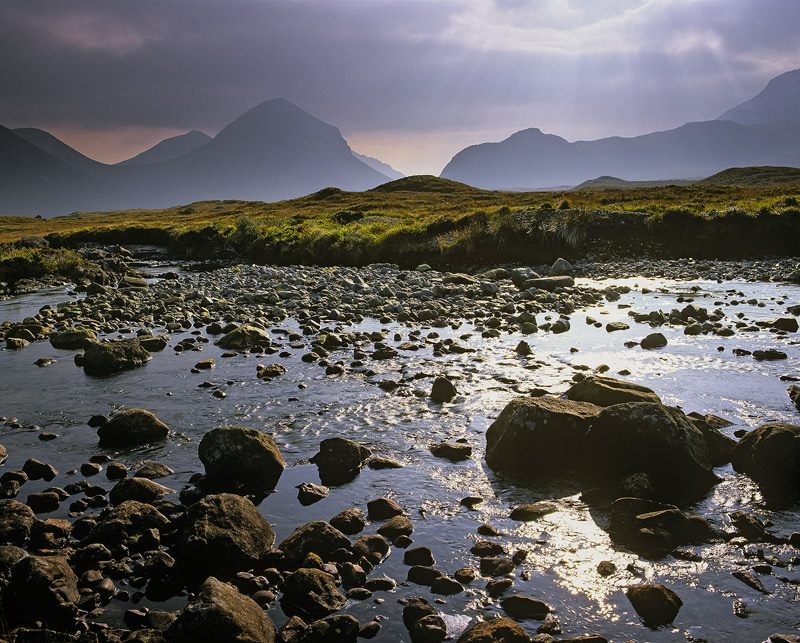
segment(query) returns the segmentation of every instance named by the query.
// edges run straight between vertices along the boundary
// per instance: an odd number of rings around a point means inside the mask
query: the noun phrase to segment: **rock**
[[[13,568],[11,582],[7,591],[9,599],[4,611],[7,618],[13,623],[20,625],[42,621],[55,628],[66,626],[72,623],[78,612],[75,603],[79,600],[78,579],[70,567],[67,559],[61,556],[31,556],[21,558]]]
[[[219,494],[207,496],[189,507],[180,536],[174,546],[174,556],[189,580],[198,582],[211,575],[225,580],[238,572],[256,568],[274,543],[274,531],[248,498],[232,494]]]
[[[74,328],[53,334],[50,338],[51,345],[55,348],[72,350],[75,349],[82,349],[90,342],[97,339],[97,333],[91,329],[80,327],[74,327]]]
[[[275,628],[268,616],[254,600],[241,594],[234,586],[221,582],[212,576],[204,581],[189,604],[169,627],[165,634],[167,639],[178,642],[211,641],[215,643],[274,643],[276,636]]]
[[[277,363],[273,363],[261,368],[260,366],[257,371],[257,377],[264,379],[270,380],[280,376],[286,373],[287,369],[284,365]]]
[[[481,574],[491,577],[495,577],[513,573],[515,566],[511,559],[504,557],[483,557],[480,561],[480,568]]]
[[[530,356],[533,352],[529,344],[525,341],[521,340],[517,345],[514,350],[515,353],[522,356]]]
[[[364,463],[371,453],[367,448],[351,440],[339,437],[322,440],[320,444],[320,451],[309,460],[318,466],[321,482],[326,485],[333,485],[342,484],[355,478]]]
[[[11,581],[11,577],[13,568],[20,560],[29,554],[22,549],[12,545],[0,545],[0,594],[5,592]]]
[[[446,575],[442,575],[434,580],[431,584],[431,592],[435,594],[446,595],[444,596],[454,595],[464,591],[463,586],[456,580]]]
[[[10,350],[21,350],[29,345],[31,341],[24,339],[12,337],[6,337],[6,347]]]
[[[400,536],[409,536],[414,530],[412,522],[404,516],[398,515],[390,519],[377,529],[377,533],[387,538],[388,540],[393,541]]]
[[[524,521],[532,521],[554,512],[558,511],[558,507],[553,503],[545,501],[535,502],[537,503],[519,505],[513,509],[509,517],[513,520]]]
[[[302,643],[355,643],[360,631],[358,619],[348,614],[342,614],[332,616],[312,622],[303,632],[302,637]]]
[[[430,451],[435,456],[445,458],[454,461],[458,461],[468,459],[472,453],[472,448],[469,444],[465,444],[460,442],[444,442],[431,446]]]
[[[288,569],[293,569],[301,565],[309,553],[315,553],[325,561],[331,553],[339,549],[351,549],[352,545],[348,537],[325,521],[312,521],[296,529],[277,546],[284,553],[284,563]]]
[[[154,352],[159,352],[165,349],[168,344],[169,336],[163,335],[153,337],[139,337],[140,344],[144,349],[151,353]]]
[[[679,409],[649,402],[630,402],[607,407],[595,418],[586,434],[583,444],[585,474],[612,488],[633,473],[643,472],[652,483],[659,498],[668,500],[697,499],[719,480],[714,473],[709,452],[703,435]]]
[[[55,478],[58,472],[52,465],[43,463],[35,458],[29,458],[23,466],[22,470],[27,476],[28,480],[44,480],[49,482]]]
[[[770,593],[764,586],[758,577],[750,571],[744,570],[731,572],[733,576],[748,586],[757,591],[764,594],[768,594]]]
[[[439,578],[444,576],[444,572],[431,566],[419,565],[415,565],[409,569],[407,578],[408,582],[423,585],[430,586]]]
[[[574,276],[574,268],[568,261],[562,258],[558,258],[552,265],[548,273],[548,277],[570,276]]]
[[[797,409],[800,411],[800,386],[795,385],[791,385],[787,390],[790,399]]]
[[[153,530],[163,530],[169,523],[169,519],[152,506],[147,504],[130,500],[103,512],[99,521],[90,530],[84,540],[84,544],[99,543],[111,549],[121,546],[134,550],[140,550],[139,541],[147,542],[145,534]]]
[[[281,604],[285,613],[292,614],[308,615],[312,617],[322,617],[337,611],[343,607],[347,599],[338,591],[334,577],[318,569],[301,568],[285,577],[283,585],[283,593]]]
[[[152,413],[141,409],[128,409],[114,416],[114,417],[99,427],[97,432],[100,446],[115,447],[125,447],[156,442],[164,440],[169,435],[169,428]]]
[[[237,491],[244,493],[257,493],[273,489],[286,465],[280,452],[272,437],[256,429],[234,426],[229,426],[214,429],[203,436],[198,449],[200,460],[204,465],[209,485],[215,489]]]
[[[447,636],[447,629],[444,621],[439,615],[437,610],[425,599],[421,597],[412,597],[407,601],[402,614],[403,621],[408,630],[412,643],[440,643]]]
[[[344,510],[329,520],[330,525],[344,534],[351,535],[358,533],[363,530],[366,524],[365,516],[362,510],[354,507]]]
[[[0,445],[0,465],[4,464],[7,458],[8,453],[7,452],[6,448],[2,445]]]
[[[778,318],[770,322],[770,326],[773,328],[791,333],[798,332],[800,325],[796,317],[781,317],[783,318]]]
[[[580,443],[593,420],[602,409],[592,404],[547,396],[528,398],[519,398],[511,401],[487,430],[486,462],[493,470],[509,470],[523,474],[527,477],[538,477],[571,468],[574,464],[573,452],[576,444]],[[549,457],[536,459],[536,466],[531,466],[532,453],[546,453]]]
[[[151,354],[142,347],[138,338],[128,338],[130,339],[117,340],[106,342],[92,342],[85,351],[83,359],[83,367],[85,372],[90,375],[101,376],[128,370],[142,366],[152,358]]]
[[[363,557],[370,561],[374,566],[380,563],[389,553],[390,547],[386,539],[379,535],[362,535],[353,546],[353,552],[356,557]]]
[[[38,493],[32,493],[27,496],[26,504],[37,514],[55,511],[59,508],[60,502],[58,494],[53,492],[42,492]]]
[[[395,501],[389,498],[382,497],[371,500],[367,502],[368,515],[371,519],[380,520],[385,520],[404,513],[402,507]]]
[[[773,361],[787,359],[787,355],[785,352],[774,349],[769,349],[765,350],[755,350],[752,354],[754,358],[759,361]]]
[[[174,474],[174,471],[169,467],[162,463],[154,462],[149,462],[142,466],[134,473],[134,477],[152,479],[157,479],[169,476]],[[112,467],[110,463],[108,467]]]
[[[214,343],[221,348],[238,350],[246,348],[255,347],[269,346],[271,342],[270,337],[264,330],[248,324],[244,324],[227,333],[221,338]]]
[[[149,288],[149,285],[145,279],[129,275],[124,275],[117,284],[117,288],[128,288],[138,290],[145,290]]]
[[[758,484],[766,499],[770,501],[782,501],[800,497],[800,425],[776,422],[763,425],[747,433],[736,445],[732,459],[733,466],[736,471],[746,474]]]
[[[209,370],[215,368],[216,364],[214,358],[208,358],[200,361],[195,364],[194,368],[200,370]]]
[[[528,279],[521,283],[521,290],[528,290],[533,288],[550,292],[554,291],[557,288],[565,288],[574,286],[574,279],[570,276],[555,276],[551,277],[544,277]]]
[[[403,562],[408,565],[414,565],[431,566],[435,564],[435,561],[432,553],[429,547],[425,546],[422,546],[407,550],[404,554]]]
[[[659,396],[648,387],[608,377],[596,376],[589,376],[571,386],[564,395],[571,400],[590,403],[601,407],[605,407],[626,402],[650,402],[661,403]]]
[[[456,388],[450,380],[444,377],[437,377],[433,383],[430,396],[433,402],[438,403],[442,403],[451,401],[458,394]]]
[[[626,595],[637,613],[647,625],[654,627],[671,623],[677,615],[682,604],[681,599],[671,590],[663,585],[655,584],[645,584],[630,588],[626,591]]]
[[[0,544],[5,545],[12,545],[20,547],[24,546],[30,537],[31,529],[36,519],[34,512],[30,507],[14,500],[2,500],[0,503]]]
[[[608,333],[627,330],[631,327],[626,323],[617,321],[615,322],[609,322],[605,328]]]
[[[526,632],[511,618],[501,617],[496,617],[485,621],[479,622],[465,630],[459,638],[457,643],[530,643],[530,638]]]
[[[641,342],[641,347],[644,349],[653,349],[662,347],[667,345],[667,340],[665,336],[661,333],[651,333],[644,338]]]
[[[298,500],[304,507],[315,503],[327,497],[329,493],[329,489],[326,487],[309,483],[303,483],[298,486]]]
[[[513,618],[524,619],[531,618],[538,619],[542,619],[552,610],[549,606],[540,600],[520,595],[512,595],[505,598],[501,601],[501,606],[503,610]]]
[[[375,456],[368,461],[369,468],[376,470],[399,468],[403,468],[403,464],[398,461],[379,456]]]
[[[617,571],[617,567],[613,562],[609,561],[601,561],[597,566],[596,570],[599,575],[605,577],[609,576],[613,574]]]
[[[697,418],[687,415],[687,417],[695,427],[699,429],[703,435],[711,458],[711,462],[714,467],[722,466],[730,462],[737,443],[735,441],[724,434],[713,424],[705,418]]]
[[[114,505],[118,505],[126,501],[132,500],[147,504],[152,504],[171,493],[175,493],[175,491],[146,478],[136,477],[127,477],[122,479],[113,487],[109,493],[109,500]]]

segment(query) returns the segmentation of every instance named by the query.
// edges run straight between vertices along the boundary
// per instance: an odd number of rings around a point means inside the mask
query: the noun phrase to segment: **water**
[[[19,497],[81,477],[73,472],[94,453],[105,453],[133,469],[150,460],[171,466],[176,474],[158,482],[180,491],[202,466],[197,457],[198,440],[211,428],[230,424],[254,427],[272,433],[289,465],[274,491],[258,507],[275,528],[277,543],[309,520],[328,519],[349,505],[366,509],[366,500],[386,495],[399,501],[414,523],[414,545],[429,545],[440,569],[451,575],[459,568],[479,565],[468,549],[479,539],[475,528],[487,521],[499,529],[508,554],[525,549],[528,559],[515,571],[513,592],[538,598],[553,606],[567,637],[597,632],[614,641],[762,641],[775,632],[793,633],[798,629],[798,585],[760,575],[770,594],[758,594],[730,575],[755,563],[759,548],[788,564],[774,573],[797,581],[796,550],[772,546],[708,545],[692,548],[703,560],[645,559],[613,543],[604,530],[608,516],[578,500],[580,489],[569,477],[524,485],[493,472],[484,463],[485,430],[508,401],[538,387],[559,395],[575,376],[608,364],[610,377],[626,368],[626,379],[652,387],[666,402],[690,411],[717,414],[735,423],[727,433],[773,421],[798,422],[798,412],[788,398],[782,375],[800,376],[800,356],[796,335],[784,339],[767,330],[740,332],[732,337],[682,335],[682,327],[660,327],[670,344],[655,351],[623,347],[627,340],[640,340],[655,329],[631,321],[627,313],[682,308],[687,297],[709,310],[721,306],[729,321],[740,311],[748,324],[785,315],[786,306],[800,301],[800,287],[783,284],[732,282],[679,282],[639,278],[602,283],[637,286],[622,299],[575,312],[566,334],[507,335],[486,340],[466,321],[456,329],[422,329],[422,337],[434,330],[443,338],[454,337],[477,352],[435,358],[430,346],[393,360],[368,363],[375,376],[353,373],[329,378],[320,367],[299,360],[308,347],[284,347],[294,355],[220,357],[223,352],[208,341],[201,350],[176,353],[170,348],[192,331],[173,334],[169,347],[140,369],[104,378],[89,377],[73,364],[74,351],[55,350],[48,342],[38,342],[21,351],[0,351],[0,415],[16,418],[21,428],[0,425],[0,442],[10,451],[4,470],[19,469],[31,455],[54,465],[60,474],[53,482],[28,481]],[[333,488],[329,497],[307,508],[299,504],[295,487],[302,482],[319,483],[316,467],[303,462],[317,452],[320,439],[339,435],[364,443],[376,454],[402,461],[403,469],[375,471],[365,468],[353,482]],[[800,512],[797,504],[779,511],[764,507],[756,485],[727,466],[716,471],[723,479],[701,503],[685,509],[726,528],[729,513],[740,508],[773,522],[778,533],[800,532]],[[133,407],[151,410],[172,429],[170,439],[156,446],[119,450],[99,449],[95,430],[85,424],[90,415]],[[397,579],[399,587],[362,602],[350,602],[344,610],[363,622],[384,616],[379,641],[407,641],[397,598],[419,595],[434,599],[428,588],[407,583],[401,550],[396,549],[373,573]],[[646,580],[663,583],[677,592],[684,604],[673,625],[653,630],[643,626],[624,595],[624,588]],[[485,592],[486,579],[478,578],[461,593],[438,604],[454,637],[477,617],[500,613],[499,603]],[[58,289],[0,301],[0,319],[19,320],[68,297]],[[507,519],[513,505],[543,499],[555,500],[560,510],[528,524]],[[472,459],[455,464],[430,455],[429,447],[439,441],[465,438],[473,447]],[[453,377],[460,396],[440,407],[426,398],[434,375]],[[784,350],[789,359],[769,363],[734,355],[733,348]],[[405,342],[411,327],[368,320],[353,329],[388,331],[388,344],[397,332]],[[283,363],[288,373],[271,381],[256,379],[256,364]],[[417,374],[426,376],[392,394],[382,391],[377,382]],[[101,620],[116,625],[133,602],[112,601]],[[630,330],[610,333],[585,323],[586,315],[603,322],[628,321]],[[192,365],[211,356],[218,364],[214,370],[191,374]],[[613,561],[618,571],[606,579],[595,572],[598,562]],[[480,495],[485,501],[470,511],[458,503],[466,495]],[[512,351],[523,338],[535,352],[524,358]],[[278,627],[286,620],[277,602],[268,612]],[[734,616],[733,603],[743,600],[749,611],[747,619]],[[183,596],[157,606],[177,611],[186,604]],[[352,349],[331,353],[331,360],[351,361]],[[45,430],[59,435],[57,440],[42,443],[37,436]],[[540,621],[522,621],[523,627],[533,636]],[[43,369],[33,365],[41,357],[57,360]],[[65,517],[68,503],[48,517]],[[95,480],[107,488],[112,486],[101,473]],[[217,387],[227,394],[222,400],[211,395]],[[364,533],[374,533],[379,524],[369,524]],[[291,319],[279,327],[296,329]],[[215,387],[198,387],[208,379]],[[752,299],[764,305],[740,303]]]

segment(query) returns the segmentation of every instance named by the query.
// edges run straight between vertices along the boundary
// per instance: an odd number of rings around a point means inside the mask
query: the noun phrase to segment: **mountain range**
[[[0,214],[54,216],[76,211],[165,207],[197,201],[230,199],[276,201],[305,195],[329,186],[354,191],[370,189],[395,178],[382,174],[380,161],[355,155],[336,127],[317,119],[280,97],[258,105],[228,125],[213,138],[195,131],[165,140],[135,157],[114,165],[103,164],[86,157],[45,131],[31,128],[12,130],[0,126]]]
[[[499,143],[485,143],[468,147],[456,154],[441,173],[442,177],[486,189],[545,189],[552,186],[575,185],[602,175],[610,175],[629,181],[684,179],[699,179],[731,167],[766,165],[800,167],[800,70],[794,70],[773,78],[757,96],[726,112],[715,120],[687,123],[675,129],[626,138],[612,137],[591,141],[569,142],[562,138],[534,128],[519,131]]]

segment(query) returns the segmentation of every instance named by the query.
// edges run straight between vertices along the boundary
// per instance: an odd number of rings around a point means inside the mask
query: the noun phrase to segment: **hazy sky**
[[[536,127],[572,140],[636,134],[675,127],[687,121],[711,119],[760,91],[771,77],[800,66],[800,0],[0,0],[0,124],[9,127],[40,126],[97,160],[113,162],[132,156],[167,136],[199,128],[212,136],[235,117],[264,100],[283,96],[316,117],[337,126],[355,150],[382,159],[406,174],[439,173],[451,156],[467,145],[502,139],[521,128]]]

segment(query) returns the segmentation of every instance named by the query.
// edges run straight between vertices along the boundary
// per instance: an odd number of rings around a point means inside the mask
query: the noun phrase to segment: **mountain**
[[[354,151],[352,153],[356,158],[377,171],[388,177],[389,179],[394,180],[400,179],[405,177],[405,175],[395,169],[390,165],[375,158],[360,154]]]
[[[753,98],[725,112],[716,120],[728,120],[747,125],[796,119],[800,113],[800,68],[774,77],[761,92]]]
[[[678,185],[689,185],[695,183],[695,181],[678,179],[655,181],[628,181],[610,176],[602,176],[595,179],[585,181],[571,189],[578,190],[583,190],[613,188],[639,188],[660,187]]]
[[[800,169],[791,167],[758,166],[754,167],[731,168],[696,182],[699,185],[748,186],[768,187],[772,186],[795,185],[800,184]]]
[[[165,139],[154,146],[133,157],[115,164],[119,166],[146,165],[166,161],[180,157],[207,143],[212,140],[208,135],[197,130],[192,130],[185,134]]]
[[[273,201],[303,196],[331,186],[347,190],[365,190],[387,182],[389,178],[356,158],[337,128],[313,117],[284,99],[274,99],[253,108],[228,125],[215,138],[204,141],[202,132],[169,139],[123,164],[107,165],[91,160],[42,130],[21,130],[21,135],[4,128],[0,137],[0,214],[15,214],[51,216],[78,210],[155,208],[206,200],[236,199]]]

